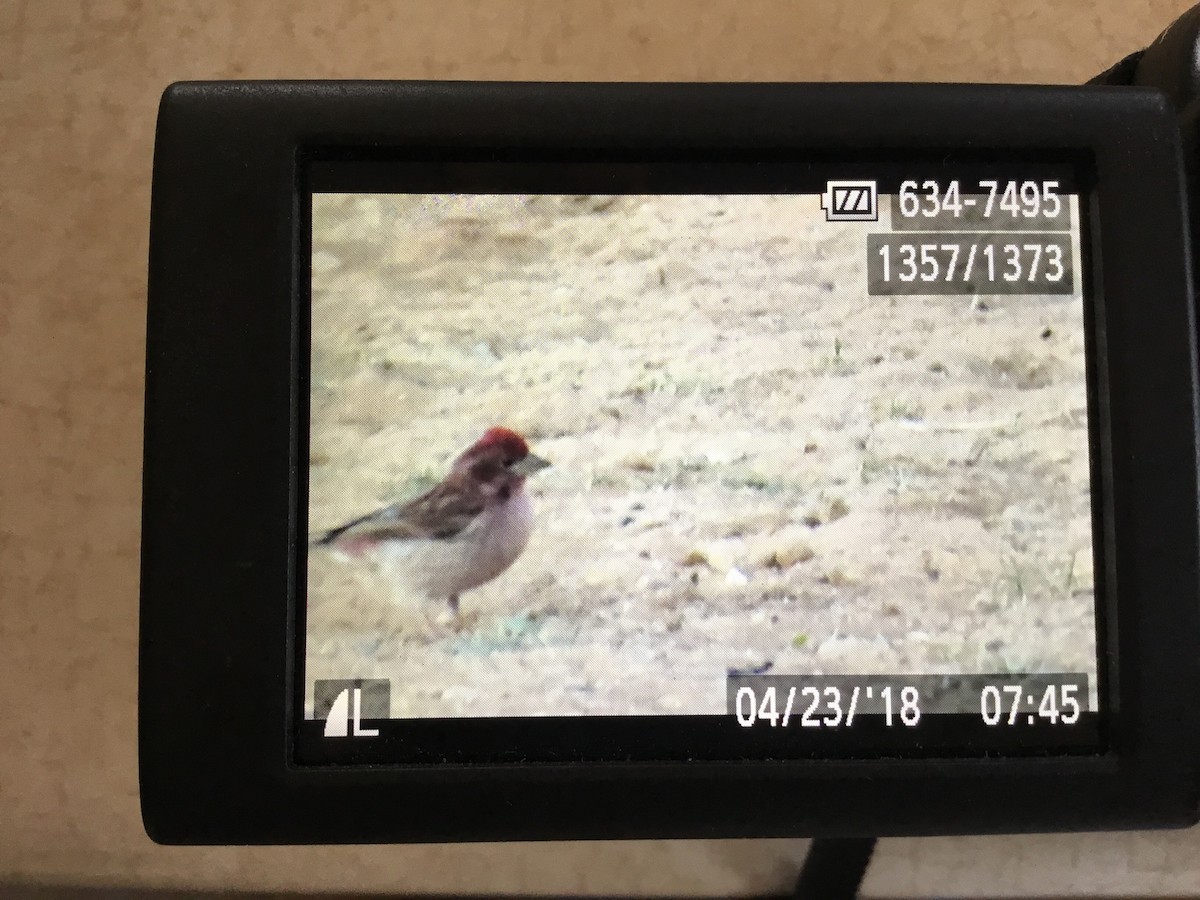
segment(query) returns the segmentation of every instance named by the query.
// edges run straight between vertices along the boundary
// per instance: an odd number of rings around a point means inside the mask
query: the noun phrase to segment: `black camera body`
[[[881,85],[266,83],[175,84],[162,98],[154,166],[149,285],[139,713],[142,811],[149,836],[162,843],[272,843],[936,834],[1181,826],[1197,821],[1200,766],[1196,343],[1183,154],[1176,116],[1157,92],[1138,88]]]

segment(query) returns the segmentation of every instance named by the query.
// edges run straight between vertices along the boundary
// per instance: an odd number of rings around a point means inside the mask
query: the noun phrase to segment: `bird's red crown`
[[[522,459],[529,454],[528,445],[522,436],[513,430],[500,426],[496,426],[488,429],[472,448],[473,451],[489,450],[493,448],[501,448],[509,455],[517,459]]]

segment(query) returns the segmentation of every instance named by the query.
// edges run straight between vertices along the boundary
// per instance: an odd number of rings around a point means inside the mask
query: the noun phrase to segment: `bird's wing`
[[[396,541],[420,539],[450,539],[459,534],[471,524],[485,508],[485,497],[457,490],[444,481],[425,494],[407,503],[391,505],[353,520],[325,533],[315,540],[314,544],[327,545],[350,542],[356,545],[366,545],[386,541]]]

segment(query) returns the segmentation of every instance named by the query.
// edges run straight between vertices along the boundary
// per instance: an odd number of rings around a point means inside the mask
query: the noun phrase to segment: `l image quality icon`
[[[314,685],[314,719],[325,719],[324,737],[373,737],[378,735],[378,729],[363,728],[363,720],[390,718],[390,681],[386,679],[337,679],[333,680],[315,680]]]

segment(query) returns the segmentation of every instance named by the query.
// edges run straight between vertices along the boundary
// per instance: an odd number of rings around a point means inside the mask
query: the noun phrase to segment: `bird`
[[[349,558],[370,557],[387,580],[410,589],[427,598],[447,601],[452,617],[459,619],[461,595],[498,577],[512,565],[526,548],[534,527],[534,507],[524,485],[527,477],[551,465],[549,461],[531,452],[524,437],[507,427],[493,426],[455,459],[445,477],[429,491],[414,499],[386,506],[322,533],[311,542],[313,546],[328,547]]]

